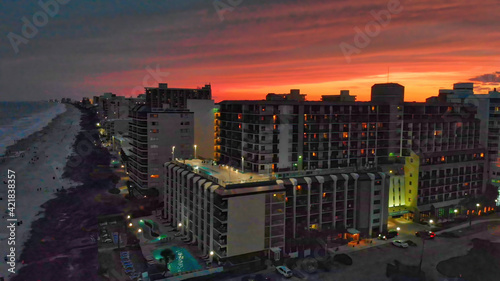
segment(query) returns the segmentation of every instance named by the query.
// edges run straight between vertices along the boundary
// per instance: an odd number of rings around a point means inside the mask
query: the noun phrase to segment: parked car
[[[409,245],[401,240],[395,240],[391,242],[393,243],[392,244],[395,246],[402,248],[408,248],[409,246]]]
[[[384,232],[379,234],[378,239],[383,240],[385,240],[390,239],[399,235],[397,230],[389,230],[388,232]]]
[[[415,236],[418,237],[420,237],[426,239],[433,239],[435,237],[435,233],[431,231],[417,231],[416,233],[415,231]]]
[[[102,240],[104,241],[102,242],[107,243],[112,243],[112,239],[108,238]]]
[[[284,266],[277,266],[276,268],[277,272],[284,276],[284,277],[289,278],[293,276],[293,274],[292,272],[288,267]]]

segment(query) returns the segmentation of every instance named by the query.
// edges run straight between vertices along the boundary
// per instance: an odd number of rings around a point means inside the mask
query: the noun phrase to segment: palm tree
[[[165,266],[166,268],[164,273],[163,275],[164,277],[169,270],[168,267],[168,264],[175,260],[176,256],[174,250],[173,252],[170,248],[166,248],[160,252],[160,256],[161,256],[163,261],[165,262]]]

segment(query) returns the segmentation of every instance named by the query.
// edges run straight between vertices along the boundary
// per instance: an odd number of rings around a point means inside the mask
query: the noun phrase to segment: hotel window
[[[379,200],[375,200],[374,203],[376,205],[381,203],[381,201]]]
[[[374,191],[374,196],[376,196],[380,195],[381,191]]]
[[[242,114],[238,114],[238,119],[242,119]]]
[[[377,209],[372,212],[375,214],[379,214],[380,213],[380,209]]]
[[[154,178],[159,178],[159,175],[152,175],[149,177]]]
[[[344,132],[343,134],[343,138],[348,138],[349,137],[349,133],[348,132]]]

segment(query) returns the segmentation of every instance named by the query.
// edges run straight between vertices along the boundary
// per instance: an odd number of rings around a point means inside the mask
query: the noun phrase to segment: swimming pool
[[[163,249],[170,248],[174,252],[176,256],[175,260],[168,265],[170,272],[174,274],[202,269],[202,267],[195,258],[191,255],[187,249],[179,247],[173,246],[171,247],[163,247],[156,249],[152,252],[153,256],[156,260],[160,261],[162,258],[160,254]]]

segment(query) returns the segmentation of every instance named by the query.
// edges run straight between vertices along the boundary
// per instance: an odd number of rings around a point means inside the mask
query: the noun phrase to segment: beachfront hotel
[[[130,120],[128,132],[131,148],[128,154],[127,167],[132,183],[129,188],[135,196],[142,197],[150,193],[151,189],[156,189],[160,194],[163,190],[162,185],[163,181],[162,164],[175,159],[186,159],[198,157],[211,158],[213,154],[213,143],[214,103],[211,99],[211,91],[209,85],[199,89],[191,89],[169,88],[166,83],[160,83],[158,88],[145,88],[145,104],[139,104],[132,108],[129,114]]]
[[[272,259],[278,260],[285,255],[289,256],[308,255],[312,248],[299,248],[299,240],[310,235],[314,231],[333,231],[338,230],[353,238],[370,235],[374,231],[378,233],[386,230],[387,221],[389,182],[390,175],[376,171],[360,173],[351,168],[317,172],[313,171],[296,172],[294,177],[283,177],[278,179],[273,175],[238,170],[234,167],[216,164],[211,160],[188,160],[168,162],[164,165],[165,180],[163,198],[167,216],[172,226],[176,227],[191,243],[195,243],[206,256],[218,261],[240,261],[265,256]]]
[[[305,96],[298,90],[291,90],[290,94],[269,94],[265,100],[238,100],[221,102],[217,120],[217,153],[220,163],[257,173],[273,174],[285,177],[298,171],[352,168],[359,171],[376,167],[393,176],[390,182],[389,216],[404,216],[409,219],[426,220],[430,217],[448,218],[462,197],[479,195],[484,192],[486,181],[486,149],[480,143],[480,120],[476,118],[477,108],[473,105],[444,102],[420,103],[404,101],[404,87],[394,83],[373,85],[371,102],[357,102],[345,90],[341,95],[323,96],[322,101],[305,101]]]
[[[429,101],[443,101],[455,103],[470,104],[477,107],[476,118],[480,119],[480,133],[479,140],[482,146],[487,149],[486,156],[488,163],[486,167],[486,172],[488,175],[488,184],[495,186],[498,192],[497,206],[500,206],[500,150],[499,146],[500,142],[500,131],[499,127],[500,121],[500,93],[495,89],[487,94],[474,94],[474,87],[473,83],[455,83],[453,89],[445,90],[439,90],[439,96],[428,98]]]
[[[130,120],[128,133],[131,140],[130,144],[131,146],[130,154],[127,163],[127,169],[132,182],[129,188],[129,192],[135,196],[143,197],[149,194],[148,189],[155,188],[160,191],[162,184],[162,164],[177,158],[183,159],[193,157],[194,134],[193,129],[194,117],[193,113],[185,109],[171,109],[151,108],[146,105],[137,105],[130,113]]]

